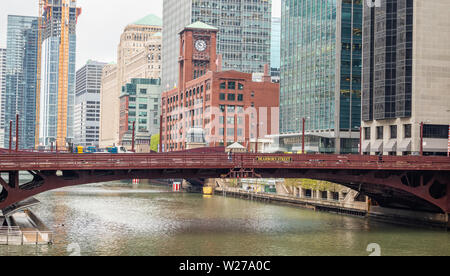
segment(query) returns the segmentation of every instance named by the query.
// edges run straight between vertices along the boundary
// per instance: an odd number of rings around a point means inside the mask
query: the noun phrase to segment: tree
[[[329,191],[336,192],[342,189],[338,184],[331,183],[329,182],[316,180],[306,179],[285,179],[285,185],[289,187],[301,187],[305,189],[317,190],[322,191]]]
[[[151,140],[150,150],[153,151],[158,152],[158,149],[160,141],[160,135],[158,134],[154,134],[156,135],[152,135]]]

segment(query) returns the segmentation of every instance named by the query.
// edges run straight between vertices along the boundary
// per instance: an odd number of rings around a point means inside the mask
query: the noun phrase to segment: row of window
[[[220,93],[219,98],[222,101],[226,101],[224,100],[231,101],[236,101],[236,94],[230,94]],[[242,102],[243,102],[244,99],[244,95],[242,94],[237,94],[237,101]]]
[[[449,134],[448,125],[424,125],[423,130],[423,137],[430,139],[447,139]],[[412,137],[412,124],[405,124],[403,127],[403,138],[407,139]],[[390,135],[390,139],[398,139],[398,128],[396,124],[389,126]],[[384,135],[385,127],[383,126],[377,126],[376,129],[376,140],[380,140],[384,139]],[[364,130],[364,134],[365,140],[371,140],[371,128],[367,126]]]
[[[236,82],[232,81],[228,81],[228,82],[229,83],[225,82],[220,83],[220,89],[224,89],[235,90],[236,88]],[[244,84],[240,83],[238,83],[237,88],[238,86],[238,90],[244,90]]]
[[[202,94],[204,90],[204,86],[202,85],[200,86],[186,91],[185,96],[186,98],[197,95]],[[175,95],[166,99],[168,100],[166,101],[168,105],[173,103],[177,103],[179,99],[179,95]],[[207,92],[210,88],[210,86],[208,82],[206,86],[206,90]],[[183,98],[184,94],[182,92],[180,95],[180,99],[183,100]]]
[[[405,124],[403,128],[403,138],[412,138],[412,125],[410,124]],[[389,125],[390,135],[390,139],[397,139],[398,137],[398,129],[397,125],[391,125],[390,127]],[[377,127],[376,128],[376,139],[379,140],[383,140],[384,138],[384,126],[379,126]],[[364,136],[365,140],[370,140],[371,138],[371,129],[370,127],[366,127],[365,129],[364,127]]]

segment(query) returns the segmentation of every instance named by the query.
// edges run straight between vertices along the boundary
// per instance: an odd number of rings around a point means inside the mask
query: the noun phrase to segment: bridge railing
[[[406,157],[390,156],[379,157],[375,156],[345,155],[318,155],[280,154],[235,154],[229,155],[225,153],[205,153],[199,154],[182,152],[184,153],[140,154],[45,154],[40,153],[18,154],[0,154],[0,170],[61,170],[92,169],[100,170],[121,169],[169,169],[202,168],[220,169],[241,167],[242,168],[296,168],[337,169],[341,168],[354,169],[401,169],[450,170],[450,158],[444,157],[424,157],[410,156]]]

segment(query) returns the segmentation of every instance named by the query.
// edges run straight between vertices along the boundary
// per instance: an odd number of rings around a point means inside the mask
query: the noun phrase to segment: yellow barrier
[[[211,187],[204,187],[203,190],[203,194],[206,195],[213,195],[213,188]]]

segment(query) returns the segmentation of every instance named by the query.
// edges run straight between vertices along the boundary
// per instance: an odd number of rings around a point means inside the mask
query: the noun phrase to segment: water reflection
[[[279,206],[217,196],[207,197],[190,194],[173,194],[165,187],[146,185],[134,185],[118,182],[104,185],[99,184],[63,189],[43,194],[37,198],[43,202],[34,211],[47,225],[55,231],[55,245],[48,247],[0,247],[0,255],[68,255],[67,246],[73,243],[79,244],[82,255],[368,255],[366,251],[367,245],[371,243],[381,244],[383,255],[449,255],[450,234],[438,231],[410,229],[357,218],[317,212],[289,207]]]

